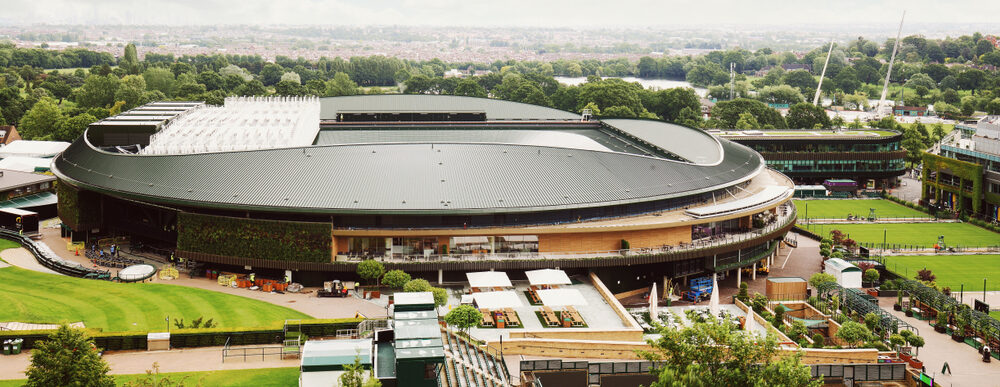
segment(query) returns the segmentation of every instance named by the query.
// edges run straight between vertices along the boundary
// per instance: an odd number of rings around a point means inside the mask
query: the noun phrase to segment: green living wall
[[[925,184],[932,184],[939,189],[953,193],[959,196],[970,197],[973,209],[963,208],[962,203],[957,203],[958,209],[965,212],[980,213],[983,191],[983,167],[980,165],[924,152],[923,155],[923,161],[924,167],[922,173],[922,179]],[[945,171],[951,175],[972,181],[973,185],[971,192],[941,184],[939,180],[941,171]],[[930,179],[930,171],[939,171],[938,179]],[[925,188],[922,196],[926,196],[926,189]],[[939,200],[940,196],[933,199]],[[923,197],[925,199],[931,199],[928,197]]]
[[[81,191],[66,183],[60,180],[56,185],[57,201],[57,207],[59,216],[63,223],[78,231],[91,228],[99,227],[101,223],[100,196],[96,193],[88,191]]]
[[[245,258],[303,262],[329,262],[331,258],[332,244],[332,223],[322,223],[262,220],[204,215],[180,212],[178,216],[178,235],[177,246],[178,250]]]

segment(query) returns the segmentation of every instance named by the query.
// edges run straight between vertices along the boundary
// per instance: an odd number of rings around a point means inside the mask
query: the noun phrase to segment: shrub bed
[[[265,327],[237,328],[225,328],[175,329],[171,330],[171,348],[218,346],[225,345],[227,339],[231,338],[230,345],[252,345],[281,343],[283,339],[283,322]],[[103,332],[98,329],[85,329],[89,336],[93,337],[96,345],[103,350],[143,350],[147,348],[147,332]],[[311,319],[301,321],[301,332],[307,336],[333,336],[340,329],[355,329],[363,319]],[[37,330],[35,331],[8,331],[0,332],[0,341],[16,338],[24,338],[23,349],[33,349],[36,342],[46,340],[53,330]]]

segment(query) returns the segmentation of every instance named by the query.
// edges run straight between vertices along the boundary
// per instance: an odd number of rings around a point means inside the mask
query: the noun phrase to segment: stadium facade
[[[54,162],[61,218],[78,239],[124,234],[149,246],[161,246],[185,258],[223,269],[283,272],[289,269],[305,282],[350,274],[361,259],[381,259],[390,267],[434,278],[471,270],[524,270],[547,267],[598,271],[614,289],[630,289],[657,279],[726,271],[767,261],[794,222],[794,207],[788,202],[794,191],[792,180],[768,167],[758,152],[699,130],[652,120],[612,119],[599,120],[549,108],[498,100],[451,96],[387,95],[325,98],[230,98],[219,108],[196,102],[155,102],[94,123]]]
[[[762,154],[768,166],[785,174],[800,184],[820,184],[829,179],[853,179],[861,187],[872,189],[888,189],[898,185],[898,180],[906,171],[905,159],[906,151],[901,147],[902,134],[896,131],[880,130],[752,130],[748,131],[713,131],[716,135],[749,147]]]

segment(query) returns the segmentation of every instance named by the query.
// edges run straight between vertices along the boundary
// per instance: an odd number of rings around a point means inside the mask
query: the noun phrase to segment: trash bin
[[[21,346],[23,342],[23,339],[19,338],[14,340],[11,343],[11,353],[16,355],[21,353]]]
[[[6,355],[10,355],[11,353],[11,347],[10,340],[5,340],[3,343],[3,354]]]

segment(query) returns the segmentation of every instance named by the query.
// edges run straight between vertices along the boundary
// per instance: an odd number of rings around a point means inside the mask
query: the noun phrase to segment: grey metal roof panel
[[[576,114],[546,107],[515,102],[483,98],[443,95],[379,95],[375,96],[350,96],[320,99],[321,103],[321,119],[330,120],[336,119],[338,112],[471,112],[485,112],[488,120],[577,120],[581,117]]]
[[[716,137],[702,131],[660,121],[627,119],[606,119],[601,121],[614,128],[698,164],[714,164],[722,160],[723,155],[721,145]]]
[[[510,212],[587,207],[644,201],[688,195],[721,187],[752,177],[764,167],[759,155],[741,146],[723,141],[729,156],[721,165],[703,166],[629,154],[520,145],[468,144],[397,144],[346,146],[323,146],[252,151],[162,156],[113,154],[97,150],[78,140],[54,162],[54,170],[59,176],[100,191],[107,191],[169,203],[267,210],[297,209],[312,212],[337,213],[455,213]]]

